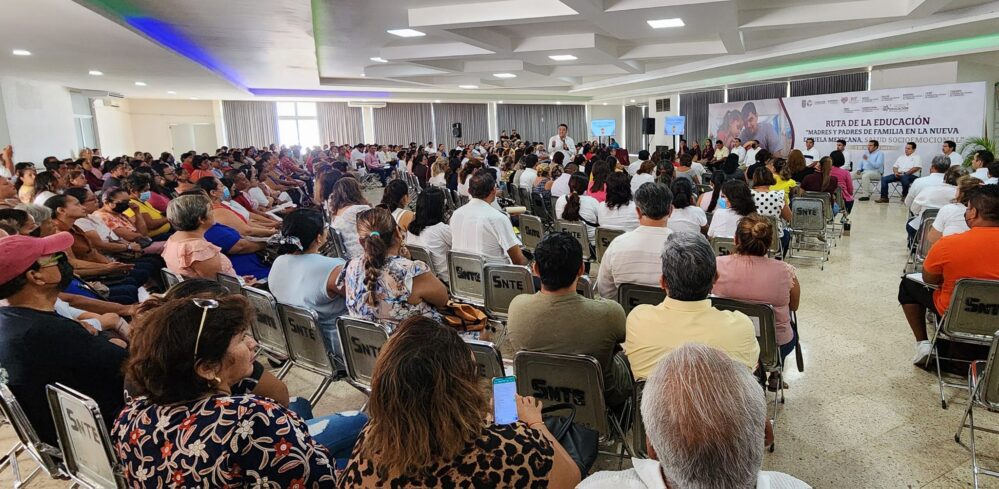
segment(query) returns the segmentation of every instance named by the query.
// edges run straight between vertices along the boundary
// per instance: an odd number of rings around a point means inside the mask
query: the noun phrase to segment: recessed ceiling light
[[[476,85],[459,85],[459,88],[466,89],[476,89],[479,87]]]
[[[174,95],[178,92],[171,90],[169,91],[168,91],[165,93],[172,95]]]
[[[497,102],[500,104],[502,104],[505,103],[501,100]]]
[[[14,49],[13,51],[12,49],[12,54],[16,56],[30,56],[32,53],[30,51],[22,49]]]
[[[90,70],[88,73],[93,76],[102,76],[103,74],[104,73],[98,70]]]
[[[144,82],[140,81],[137,81],[133,84],[136,86],[143,87],[148,85]]]
[[[439,103],[442,101],[438,99],[434,101],[436,102],[434,103]]]
[[[681,18],[669,18],[667,19],[648,20],[647,22],[652,28],[656,29],[678,27],[683,27],[685,24]]]
[[[190,97],[190,100],[199,100],[199,98],[197,97]]]
[[[553,55],[549,56],[549,58],[555,61],[568,61],[575,60],[578,58],[573,55],[566,54],[564,55]]]
[[[370,60],[373,61],[381,63],[387,63],[388,61],[383,58],[379,57],[371,57]]]
[[[510,73],[497,73],[492,75],[494,76],[494,77],[503,79],[516,78],[517,76],[516,74]]]
[[[561,105],[561,101],[557,101],[556,103],[557,105]]]
[[[412,29],[405,28],[407,29],[395,29],[387,30],[388,33],[396,36],[403,37],[420,37],[425,36],[425,33]]]
[[[361,77],[366,77],[366,74],[365,73],[361,73],[360,76]]]
[[[631,103],[635,103],[636,101],[635,99],[631,99],[630,102]]]
[[[604,106],[608,105],[605,101],[602,105]]]

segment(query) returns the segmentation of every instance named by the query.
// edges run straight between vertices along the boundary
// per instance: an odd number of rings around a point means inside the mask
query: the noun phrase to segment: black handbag
[[[572,403],[559,403],[541,409],[545,425],[575,462],[581,472],[581,478],[585,478],[594,464],[598,455],[599,433],[587,427],[574,423],[576,408]],[[569,416],[552,416],[544,417],[547,414],[568,409]]]

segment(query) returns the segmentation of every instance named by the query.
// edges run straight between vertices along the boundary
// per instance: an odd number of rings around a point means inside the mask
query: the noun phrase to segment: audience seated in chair
[[[798,310],[801,290],[794,267],[783,261],[767,257],[775,231],[769,220],[757,213],[740,219],[735,236],[735,253],[717,258],[717,279],[712,290],[713,295],[745,301],[773,305],[776,321],[776,338],[782,360],[796,347],[798,338],[791,326],[790,312]],[[777,390],[778,383],[782,381],[779,373],[771,373],[769,388]]]
[[[473,174],[469,182],[470,201],[453,212],[450,221],[452,233],[452,250],[481,255],[486,263],[494,263],[526,265],[528,261],[521,250],[521,242],[516,236],[508,217],[492,205],[497,197],[497,186],[492,171],[482,170]]]
[[[359,438],[349,463],[339,479],[339,488],[372,487],[544,487],[554,489],[573,488],[580,481],[580,473],[574,461],[549,431],[542,420],[539,402],[531,397],[516,397],[519,422],[499,425],[492,422],[490,403],[470,350],[454,329],[448,328],[429,318],[414,316],[403,321],[381,351],[376,361],[368,410],[371,420]]]
[[[445,190],[439,187],[431,186],[422,191],[417,199],[415,215],[408,226],[405,242],[410,245],[422,247],[430,253],[438,278],[445,283],[449,282],[447,257],[452,247],[452,233],[450,225],[445,221],[446,201]]]
[[[278,302],[305,308],[317,312],[319,326],[327,350],[334,355],[342,369],[343,358],[336,322],[346,311],[343,288],[337,285],[337,280],[346,262],[341,258],[328,257],[318,253],[329,239],[321,211],[314,209],[297,209],[284,218],[279,236],[271,239],[277,246],[278,256],[271,267],[268,279],[269,289]]]
[[[931,290],[921,283],[904,276],[899,287],[898,300],[916,340],[915,354],[912,360],[914,364],[920,364],[930,355],[931,349],[926,330],[926,310],[941,316],[946,313],[957,281],[966,278],[999,280],[999,256],[986,251],[994,249],[999,240],[999,185],[984,185],[967,193],[968,202],[964,217],[970,227],[969,231],[944,237],[934,244],[923,262],[922,283],[940,287],[936,290]]]
[[[636,205],[634,201],[628,177],[625,172],[614,172],[607,178],[606,187],[606,198],[597,209],[597,220],[600,226],[631,231],[635,230],[640,224],[636,212]]]
[[[332,227],[341,233],[347,253],[345,259],[359,258],[365,253],[358,237],[356,221],[359,213],[372,208],[364,197],[359,182],[354,178],[341,178],[333,187],[327,203],[327,207],[332,223]]]
[[[351,259],[344,268],[337,280],[337,286],[343,288],[348,312],[351,316],[385,323],[391,330],[402,320],[414,314],[425,315],[436,319],[440,317],[434,308],[446,305],[449,298],[447,288],[431,271],[428,265],[400,255],[402,247],[402,235],[391,214],[381,207],[362,211],[357,217],[357,229],[364,251],[362,256]]]
[[[609,245],[602,258],[597,278],[597,291],[601,297],[616,301],[620,284],[629,283],[656,287],[660,282],[660,262],[659,254],[665,241],[673,232],[667,226],[673,198],[670,189],[663,183],[647,183],[637,190],[634,212],[639,223],[638,227],[615,238]]]
[[[696,205],[694,198],[694,186],[688,178],[677,178],[671,185],[670,189],[673,196],[672,203],[672,209],[667,224],[667,228],[675,232],[706,233],[708,225],[707,216],[704,210]]]
[[[175,232],[166,242],[163,255],[167,268],[185,277],[198,277],[215,280],[218,273],[237,276],[230,260],[222,253],[220,248],[205,240],[205,233],[215,224],[211,201],[200,191],[191,192],[172,200],[168,208],[167,215]]]
[[[578,489],[689,489],[712,488],[736,489],[749,488],[810,489],[809,484],[783,473],[762,470],[767,413],[766,400],[753,376],[723,352],[698,343],[688,343],[669,353],[655,365],[644,387],[641,405],[641,414],[646,433],[648,459],[632,459],[633,468],[624,471],[595,473],[581,483]]]
[[[680,232],[667,237],[661,255],[661,285],[668,297],[659,305],[637,305],[627,317],[625,349],[635,378],[640,380],[648,377],[656,364],[662,357],[685,343],[698,342],[724,351],[734,360],[746,366],[751,371],[757,366],[760,350],[752,321],[740,312],[718,310],[712,306],[709,295],[717,276],[715,255],[706,238],[698,234]]]
[[[251,307],[244,297],[232,295],[209,298],[196,294],[191,298],[175,298],[140,314],[125,375],[134,396],[116,420],[110,434],[127,482],[134,485],[216,486],[274,484],[288,486],[298,483],[307,486],[334,481],[333,457],[346,454],[329,453],[323,444],[344,447],[355,437],[364,420],[336,415],[307,423],[273,400],[252,394],[235,394],[230,387],[253,374],[256,343],[249,335],[249,323],[255,318]]]
[[[739,180],[727,180],[722,186],[721,192],[726,204],[724,208],[715,209],[707,232],[709,238],[719,237],[724,238],[733,238],[740,219],[758,211],[753,195],[746,182]]]
[[[409,189],[406,183],[402,180],[397,179],[389,182],[385,187],[381,203],[379,205],[384,207],[391,212],[393,218],[404,234],[414,218],[414,213],[406,208],[410,204]]]
[[[957,180],[957,194],[952,202],[944,206],[939,210],[932,227],[927,236],[930,242],[934,243],[942,237],[965,232],[970,229],[965,218],[969,197],[984,183],[977,178],[970,175],[964,175]]]
[[[112,343],[90,325],[58,315],[56,311],[57,297],[72,281],[73,271],[65,253],[73,244],[73,237],[69,233],[61,232],[47,237],[9,236],[0,238],[0,299],[5,299],[8,305],[0,308],[0,364],[6,372],[6,381],[43,442],[57,446],[56,435],[45,392],[46,384],[61,383],[94,399],[109,424],[123,404],[121,367],[128,354],[126,350]]]

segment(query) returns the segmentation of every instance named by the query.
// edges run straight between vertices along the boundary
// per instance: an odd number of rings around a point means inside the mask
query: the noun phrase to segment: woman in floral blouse
[[[446,305],[448,298],[447,288],[435,275],[427,264],[400,256],[403,238],[399,227],[388,210],[381,208],[375,208],[364,211],[357,215],[357,231],[363,250],[363,256],[353,257],[344,268],[336,284],[344,288],[347,308],[349,315],[383,323],[391,329],[399,322],[412,315],[421,315],[437,319],[441,318],[434,308]]]
[[[229,386],[250,375],[253,367],[255,343],[247,334],[249,322],[254,316],[247,301],[238,295],[216,299],[175,299],[139,317],[125,370],[129,385],[134,386],[140,396],[133,399],[119,415],[112,430],[114,448],[130,487],[329,487],[334,481],[333,461],[325,449],[310,435],[308,427],[299,417],[272,400],[254,395],[231,395]]]

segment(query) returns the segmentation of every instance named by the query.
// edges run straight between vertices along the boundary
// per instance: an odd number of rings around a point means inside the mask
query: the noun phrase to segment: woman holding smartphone
[[[424,316],[412,316],[402,322],[381,351],[376,362],[368,408],[370,420],[358,439],[346,468],[339,478],[338,487],[524,487],[573,488],[580,482],[580,473],[574,461],[548,430],[542,420],[540,403],[535,398],[514,396],[518,421],[507,424],[495,424],[489,399],[471,352],[455,330]],[[512,418],[511,413],[502,412],[500,418]]]

